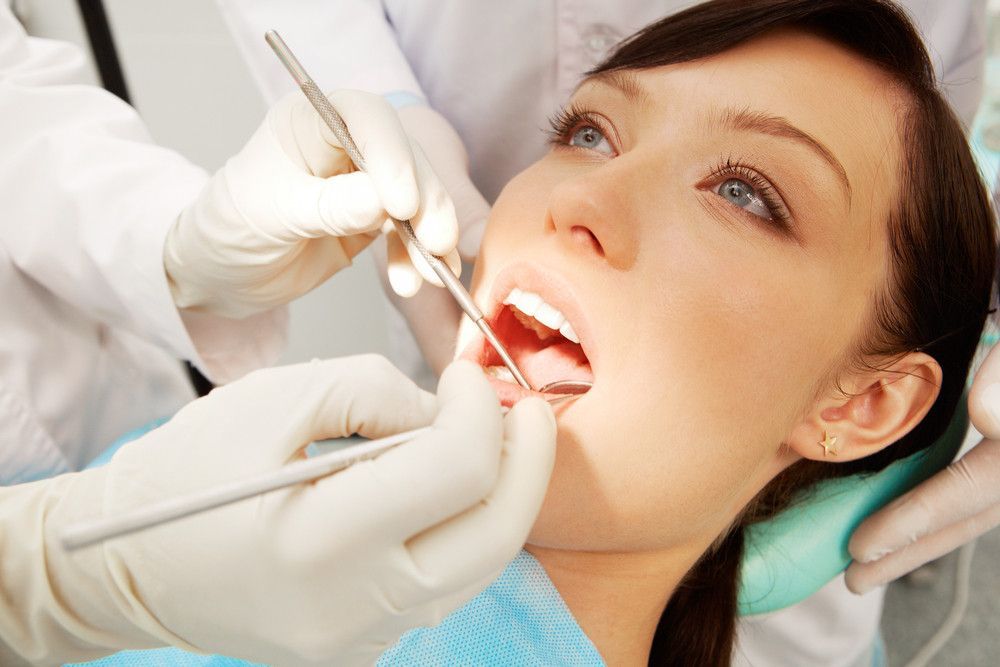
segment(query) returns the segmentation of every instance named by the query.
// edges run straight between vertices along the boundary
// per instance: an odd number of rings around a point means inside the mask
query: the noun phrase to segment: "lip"
[[[483,309],[487,322],[493,323],[499,314],[503,300],[515,287],[538,294],[545,301],[560,311],[572,325],[580,340],[580,344],[589,362],[596,381],[600,361],[592,325],[580,303],[575,287],[566,277],[546,267],[522,260],[506,266],[497,273],[489,293],[489,304]],[[541,396],[540,392],[527,390],[515,384],[489,378],[503,404],[512,404],[528,396]],[[482,365],[488,344],[481,332],[477,332],[460,356]]]

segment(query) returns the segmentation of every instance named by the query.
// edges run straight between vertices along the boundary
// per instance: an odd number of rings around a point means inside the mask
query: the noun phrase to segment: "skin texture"
[[[881,371],[857,371],[850,354],[864,327],[873,292],[884,284],[887,267],[885,216],[896,197],[900,151],[894,118],[904,100],[884,73],[840,47],[799,31],[774,32],[709,59],[583,82],[571,103],[592,113],[572,127],[549,154],[510,182],[494,206],[474,276],[473,297],[488,310],[495,308],[490,289],[499,272],[519,261],[570,279],[572,296],[585,318],[596,384],[589,394],[558,410],[559,436],[556,466],[545,503],[526,546],[542,563],[580,623],[610,664],[644,664],[659,615],[681,577],[768,481],[802,456],[824,460],[823,430],[836,434],[842,451],[832,461],[863,457],[898,439],[922,418],[935,398],[941,370],[929,356],[914,352]],[[746,173],[712,174],[728,161],[744,164],[771,183],[791,215],[787,233],[717,194],[722,183]],[[837,170],[802,141],[760,130],[726,127],[722,121],[743,111],[777,116],[821,143],[842,166],[849,185],[843,184]],[[597,129],[609,142],[581,142],[580,128]]]

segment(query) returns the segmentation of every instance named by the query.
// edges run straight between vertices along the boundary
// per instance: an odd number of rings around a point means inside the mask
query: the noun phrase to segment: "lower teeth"
[[[516,383],[516,379],[511,372],[506,366],[492,366],[485,369],[486,373],[502,381],[512,383]]]

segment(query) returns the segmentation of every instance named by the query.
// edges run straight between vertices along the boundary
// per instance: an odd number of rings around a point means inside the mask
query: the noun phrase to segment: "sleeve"
[[[0,241],[19,270],[49,291],[106,324],[129,330],[192,362],[216,382],[226,381],[275,360],[284,346],[287,315],[284,308],[241,321],[217,319],[209,326],[202,319],[189,327],[172,302],[162,261],[163,243],[178,213],[194,200],[207,181],[206,173],[174,152],[156,145],[135,110],[103,89],[84,84],[83,55],[71,45],[28,37],[5,3],[0,3],[0,170]]]
[[[100,516],[102,492],[106,472],[104,468],[59,476],[52,479],[0,488],[0,615],[0,664],[7,666],[40,664],[52,665],[96,659],[124,649],[150,648],[176,642],[187,649],[182,640],[175,638],[152,619],[144,618],[128,605],[121,594],[115,596],[116,587],[98,546],[68,553],[59,546],[57,531],[78,521]]]
[[[295,88],[295,84],[264,41],[265,31],[276,29],[323,90],[346,88],[362,90],[386,96],[395,95],[423,101],[425,96],[397,42],[393,28],[378,0],[300,0],[293,4],[276,0],[216,0],[233,36],[268,104],[272,104]]]

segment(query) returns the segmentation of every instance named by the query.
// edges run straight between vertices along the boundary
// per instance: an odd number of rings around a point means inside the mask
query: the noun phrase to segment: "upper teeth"
[[[503,303],[514,307],[526,314],[533,317],[550,329],[557,330],[565,337],[575,343],[580,343],[579,338],[565,316],[557,309],[544,301],[538,294],[514,288],[504,300]]]

